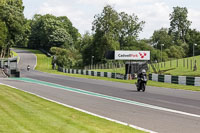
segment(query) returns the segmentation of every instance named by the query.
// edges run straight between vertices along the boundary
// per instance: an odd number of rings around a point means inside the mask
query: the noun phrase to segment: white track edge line
[[[36,64],[34,65],[33,69],[34,71],[37,65],[37,57],[34,53],[33,55],[35,56],[36,60]]]

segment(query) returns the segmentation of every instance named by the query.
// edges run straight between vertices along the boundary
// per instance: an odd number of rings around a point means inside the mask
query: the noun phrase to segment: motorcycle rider
[[[137,86],[138,88],[141,82],[141,78],[145,77],[143,76],[148,76],[146,74],[146,70],[144,68],[138,75]]]

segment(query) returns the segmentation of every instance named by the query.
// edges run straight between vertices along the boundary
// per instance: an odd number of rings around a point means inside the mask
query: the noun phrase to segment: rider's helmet
[[[146,72],[146,70],[144,68],[142,71],[142,74],[145,74]]]

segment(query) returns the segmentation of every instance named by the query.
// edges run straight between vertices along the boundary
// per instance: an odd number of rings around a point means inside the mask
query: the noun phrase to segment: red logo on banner
[[[144,54],[140,53],[139,54],[142,59],[146,56],[147,56],[147,53],[144,52]]]

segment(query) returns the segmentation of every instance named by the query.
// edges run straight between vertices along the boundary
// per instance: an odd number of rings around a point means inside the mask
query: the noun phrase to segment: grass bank
[[[186,58],[178,59],[173,60],[159,63],[155,63],[154,65],[158,72],[159,71],[163,71],[163,74],[175,75],[184,76],[199,76],[200,78],[200,56],[193,56],[195,57],[190,57]],[[194,65],[196,61],[197,70],[196,71],[192,70],[194,69]],[[150,72],[154,72],[153,71],[151,67],[150,65]]]
[[[52,58],[50,57],[48,57],[40,51],[38,50],[28,50],[30,51],[36,55],[37,57],[37,65],[35,69],[40,71],[44,71],[49,72],[47,71],[52,71],[52,64],[51,66]]]
[[[12,51],[11,52],[11,56],[14,57],[18,56],[18,54],[16,52]]]
[[[143,133],[142,131],[136,130],[130,127],[122,125],[84,113],[70,108],[67,108],[61,105],[45,100],[33,95],[2,85],[0,85],[0,132],[20,133],[24,132],[53,133],[57,132],[62,133],[120,133]]]
[[[59,72],[56,70],[52,70],[51,63],[51,58],[46,56],[46,55],[37,50],[31,50],[31,52],[35,53],[37,57],[37,64],[38,62],[36,69],[37,70],[45,72],[50,73],[56,74],[69,76],[74,77],[87,78],[91,79],[104,80],[116,82],[128,83],[133,84],[137,81],[135,80],[123,80],[107,78],[103,77],[99,77],[84,75],[75,74],[71,74],[60,72]],[[162,87],[167,88],[180,89],[196,91],[200,91],[200,87],[194,86],[189,86],[173,84],[158,82],[152,81],[148,81],[148,86]],[[110,69],[107,70],[105,69],[102,70],[105,71],[110,72]]]

